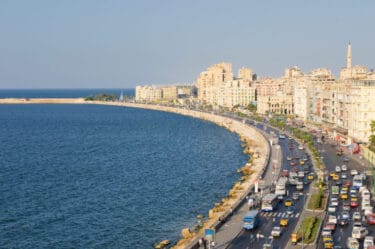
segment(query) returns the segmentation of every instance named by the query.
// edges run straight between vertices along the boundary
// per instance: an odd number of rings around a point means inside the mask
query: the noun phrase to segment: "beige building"
[[[267,114],[271,113],[272,114],[293,115],[294,111],[293,99],[293,95],[289,94],[285,94],[280,91],[278,91],[275,95],[269,96],[258,96],[257,103],[257,112],[261,114]]]
[[[201,102],[215,106],[221,106],[230,108],[237,105],[246,106],[255,100],[255,87],[252,80],[253,74],[252,69],[244,68],[239,69],[238,79],[234,79],[232,71],[232,65],[228,63],[221,63],[212,66],[200,74],[197,80],[198,98]]]
[[[135,96],[135,100],[139,102],[140,101],[147,101],[151,102],[161,100],[162,98],[162,91],[160,87],[152,86],[138,86],[136,87]]]

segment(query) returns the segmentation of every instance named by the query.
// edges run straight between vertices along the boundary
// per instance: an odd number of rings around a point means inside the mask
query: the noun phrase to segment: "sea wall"
[[[155,105],[151,105],[131,103],[113,102],[91,101],[86,101],[81,98],[62,99],[58,98],[44,98],[36,99],[0,99],[0,104],[95,104],[147,109],[159,111],[171,112],[177,114],[189,116],[212,122],[229,130],[238,134],[243,142],[244,152],[251,155],[249,160],[240,170],[244,175],[234,185],[232,189],[228,192],[228,196],[222,199],[221,203],[216,203],[210,211],[209,209],[208,218],[204,222],[198,231],[190,231],[184,228],[181,235],[182,239],[173,248],[178,249],[193,248],[197,245],[198,239],[204,236],[204,229],[215,229],[221,225],[222,219],[230,214],[232,210],[235,210],[242,201],[249,193],[253,187],[255,182],[264,171],[268,162],[270,153],[270,148],[268,142],[265,137],[254,128],[243,123],[229,118],[213,114],[186,109]]]

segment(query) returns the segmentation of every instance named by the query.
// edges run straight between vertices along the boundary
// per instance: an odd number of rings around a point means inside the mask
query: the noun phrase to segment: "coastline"
[[[255,181],[259,176],[268,162],[269,150],[268,141],[254,128],[235,120],[209,113],[205,113],[197,111],[164,106],[129,103],[116,102],[86,101],[82,98],[51,98],[29,99],[19,99],[14,98],[10,99],[0,99],[0,104],[91,104],[119,106],[169,112],[201,119],[211,122],[239,135],[245,148],[243,153],[251,154],[251,158],[243,167],[238,170],[244,174],[234,185],[228,193],[228,197],[222,199],[221,203],[216,203],[212,209],[208,213],[208,220],[204,222],[202,227],[197,232],[193,232],[186,228],[181,231],[181,238],[173,248],[177,249],[190,248],[197,244],[199,238],[204,237],[204,229],[215,229],[221,223],[220,219],[227,216],[233,210],[237,207],[246,196],[252,188]]]

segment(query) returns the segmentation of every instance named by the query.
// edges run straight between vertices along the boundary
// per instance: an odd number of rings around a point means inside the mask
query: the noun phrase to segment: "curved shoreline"
[[[245,124],[239,121],[209,113],[205,113],[197,111],[164,106],[129,103],[117,102],[86,101],[82,98],[54,98],[32,99],[0,99],[0,104],[94,104],[115,106],[119,106],[169,112],[192,117],[197,118],[211,122],[239,135],[242,141],[245,142],[247,153],[252,154],[252,156],[248,163],[241,168],[244,172],[246,169],[249,173],[240,178],[228,192],[229,198],[223,198],[221,203],[215,205],[209,212],[209,219],[203,225],[202,229],[195,233],[191,233],[185,229],[182,230],[182,237],[174,247],[175,249],[190,248],[197,244],[199,238],[204,237],[204,229],[215,229],[221,223],[220,218],[226,216],[239,205],[252,188],[255,181],[263,171],[267,164],[270,152],[267,140],[256,129]]]

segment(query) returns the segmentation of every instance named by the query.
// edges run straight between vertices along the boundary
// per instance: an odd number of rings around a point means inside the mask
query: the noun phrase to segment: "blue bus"
[[[259,222],[259,211],[257,210],[251,210],[247,212],[243,219],[244,225],[243,223],[243,228],[247,230],[251,230],[256,228],[258,226]]]

